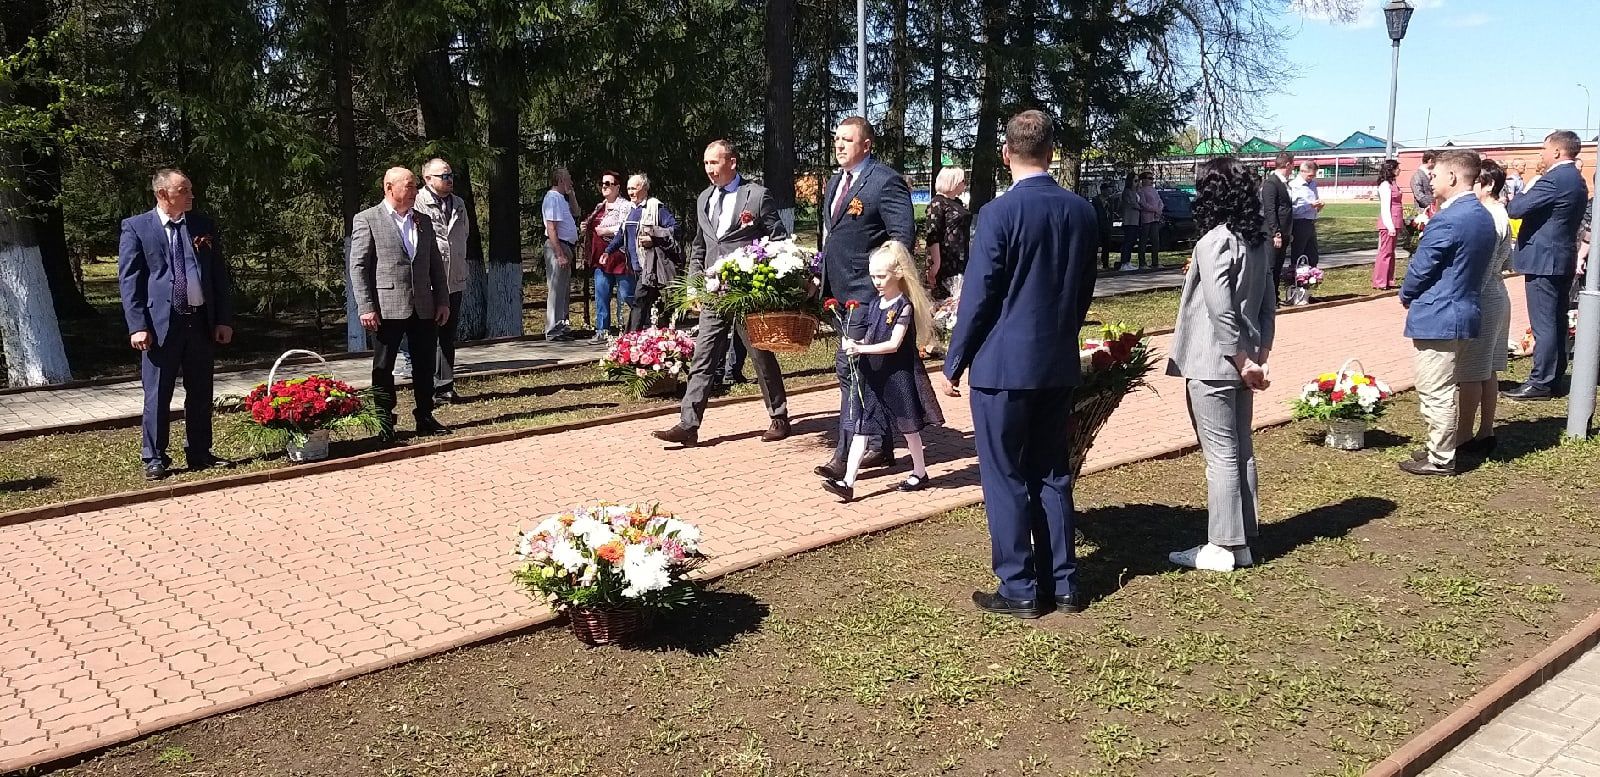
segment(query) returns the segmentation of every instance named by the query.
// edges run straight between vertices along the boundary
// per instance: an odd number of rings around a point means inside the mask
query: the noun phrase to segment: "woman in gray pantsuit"
[[[1266,366],[1273,341],[1276,297],[1272,276],[1273,250],[1263,230],[1259,201],[1253,180],[1236,158],[1219,156],[1200,165],[1193,211],[1202,236],[1195,246],[1193,260],[1186,273],[1167,374],[1184,377],[1190,415],[1206,461],[1209,524],[1207,543],[1168,555],[1173,564],[1222,573],[1254,564],[1248,541],[1257,535],[1257,470],[1251,441],[1254,392],[1269,386]]]
[[[1480,293],[1480,334],[1466,343],[1458,353],[1455,377],[1458,384],[1458,401],[1457,452],[1487,457],[1495,448],[1494,429],[1499,388],[1497,374],[1507,368],[1509,327],[1511,304],[1502,273],[1508,266],[1511,249],[1508,214],[1499,198],[1505,184],[1505,170],[1497,161],[1484,159],[1473,191],[1493,218],[1498,239]]]

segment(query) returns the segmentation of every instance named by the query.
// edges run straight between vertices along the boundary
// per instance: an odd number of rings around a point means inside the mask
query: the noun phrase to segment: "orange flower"
[[[847,213],[852,216],[860,216],[864,210],[864,203],[858,198],[853,198],[847,208]]]
[[[596,556],[601,559],[611,564],[616,564],[620,563],[623,557],[624,553],[623,545],[618,541],[614,540],[603,545],[596,549]]]

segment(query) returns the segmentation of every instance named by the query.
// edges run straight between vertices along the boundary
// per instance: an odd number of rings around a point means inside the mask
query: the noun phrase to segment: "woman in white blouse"
[[[1399,164],[1397,160],[1386,160],[1381,163],[1378,178],[1378,202],[1380,206],[1378,225],[1379,246],[1372,273],[1371,285],[1375,289],[1386,290],[1394,287],[1394,261],[1399,228],[1403,221],[1403,214],[1400,188],[1394,184],[1398,174]]]

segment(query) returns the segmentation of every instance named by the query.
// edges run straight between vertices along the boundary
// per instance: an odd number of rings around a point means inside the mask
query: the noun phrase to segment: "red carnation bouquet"
[[[1119,325],[1108,325],[1103,328],[1100,338],[1086,338],[1080,348],[1080,368],[1083,379],[1083,389],[1089,391],[1110,390],[1123,393],[1129,392],[1146,384],[1146,377],[1153,368],[1154,356],[1143,330]]]
[[[254,443],[264,449],[284,446],[291,441],[302,445],[311,434],[324,430],[359,428],[374,434],[382,430],[382,423],[369,392],[359,392],[348,384],[325,375],[278,380],[270,384],[260,384],[244,398],[244,409],[248,414]]]

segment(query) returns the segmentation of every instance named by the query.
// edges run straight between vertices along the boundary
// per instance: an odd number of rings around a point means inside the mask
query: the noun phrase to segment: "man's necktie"
[[[189,308],[187,281],[187,262],[184,244],[186,237],[183,220],[175,220],[168,223],[173,233],[170,243],[169,259],[172,266],[172,296],[173,306],[181,312],[188,312]]]
[[[833,205],[832,214],[833,219],[837,220],[842,212],[852,185],[852,173],[848,170],[843,177],[840,189],[836,195]]]
[[[711,198],[710,225],[714,234],[720,236],[722,231],[720,220],[724,194],[724,189],[718,188],[713,193]]]

